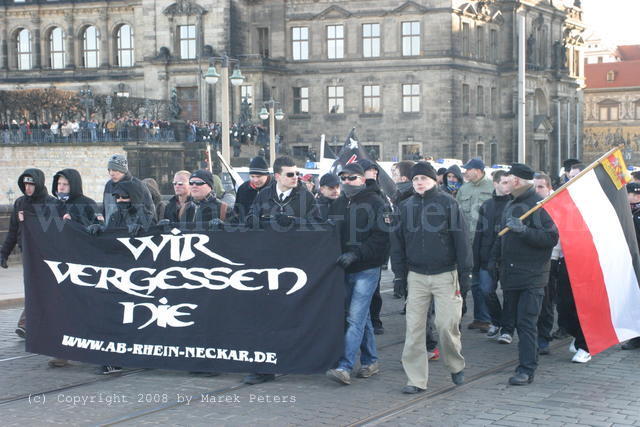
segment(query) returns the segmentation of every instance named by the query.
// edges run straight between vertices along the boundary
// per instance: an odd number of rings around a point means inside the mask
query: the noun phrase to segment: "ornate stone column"
[[[32,65],[33,65],[32,69],[40,69],[42,66],[41,36],[40,26],[41,22],[40,16],[34,15],[31,20],[33,27],[33,37],[32,41],[33,51],[32,55],[33,57]]]
[[[99,12],[98,26],[100,33],[100,68],[107,68],[112,62],[110,44],[111,36],[108,25],[108,11],[106,7]]]
[[[66,28],[65,30],[66,34],[66,53],[66,67],[71,69],[75,68],[76,61],[75,42],[75,37],[73,21],[74,21],[73,14],[70,12],[66,12],[64,18],[65,18]]]

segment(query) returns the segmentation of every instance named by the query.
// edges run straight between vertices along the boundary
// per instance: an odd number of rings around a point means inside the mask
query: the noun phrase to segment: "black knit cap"
[[[422,161],[419,161],[411,167],[410,174],[412,180],[415,176],[422,175],[427,176],[437,182],[437,176],[436,171],[430,163]]]
[[[204,181],[212,190],[214,186],[213,181],[213,175],[207,170],[200,169],[192,173],[190,179],[195,177],[200,179]]]
[[[565,170],[565,171],[569,171],[573,165],[581,163],[580,159],[570,158],[568,159],[567,159],[563,162],[563,166]]]
[[[261,157],[262,156],[257,156],[252,159],[250,163],[249,170],[249,174],[254,175],[269,175],[269,168],[265,158]]]
[[[532,180],[535,174],[534,170],[525,164],[519,163],[513,163],[510,169],[507,173],[507,175],[513,175],[525,180]]]

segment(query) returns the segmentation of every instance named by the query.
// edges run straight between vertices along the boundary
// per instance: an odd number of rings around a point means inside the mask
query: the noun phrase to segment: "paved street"
[[[130,370],[118,376],[106,377],[97,374],[97,366],[79,363],[63,368],[50,368],[47,364],[49,357],[24,353],[24,342],[12,332],[21,309],[16,305],[0,310],[0,410],[3,425],[87,424],[244,425],[254,424],[279,425],[347,425],[351,424],[428,425],[640,425],[640,351],[622,351],[615,347],[597,356],[587,365],[570,364],[569,341],[555,342],[551,355],[543,357],[534,383],[527,387],[511,387],[506,383],[514,368],[517,355],[516,343],[504,346],[488,340],[480,333],[463,329],[463,348],[467,363],[465,385],[454,388],[441,360],[431,363],[429,389],[423,395],[409,396],[399,393],[405,381],[400,360],[404,330],[404,317],[400,313],[402,303],[391,296],[390,273],[385,273],[383,283],[383,320],[386,333],[377,337],[382,366],[380,374],[368,379],[354,379],[351,386],[341,386],[328,380],[322,375],[303,376],[293,375],[280,376],[275,382],[254,386],[243,385],[239,374],[224,374],[218,377],[200,377],[183,372],[152,370]],[[3,285],[7,284],[7,273],[2,277]],[[470,323],[467,315],[462,326]]]

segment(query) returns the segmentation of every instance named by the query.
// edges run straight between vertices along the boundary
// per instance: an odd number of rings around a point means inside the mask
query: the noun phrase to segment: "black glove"
[[[339,257],[336,262],[338,264],[344,269],[346,269],[352,264],[358,260],[358,256],[355,253],[351,252],[346,252]]]
[[[286,227],[290,226],[293,222],[292,218],[286,215],[277,215],[275,218],[277,224],[282,227]]]
[[[128,233],[131,237],[135,237],[139,232],[142,228],[143,227],[139,224],[131,224],[127,226]]]
[[[5,256],[0,255],[0,267],[5,268],[5,269],[8,268],[7,259]]]
[[[104,231],[104,226],[100,224],[92,224],[87,227],[87,232],[92,235],[97,235]]]
[[[516,233],[522,233],[526,231],[527,227],[519,218],[513,217],[509,217],[506,222],[506,226],[512,231]]]
[[[168,219],[163,219],[159,221],[158,221],[157,225],[160,226],[165,226],[170,224],[172,222]]]
[[[223,224],[224,226],[224,221],[223,221],[218,218],[213,218],[215,219],[210,220],[208,224],[209,230],[216,230],[222,228]]]
[[[470,289],[471,287],[472,277],[471,273],[463,273],[459,275],[459,280],[460,290],[461,294],[466,295]]]

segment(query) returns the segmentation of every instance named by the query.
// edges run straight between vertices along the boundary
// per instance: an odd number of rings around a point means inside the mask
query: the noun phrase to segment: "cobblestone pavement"
[[[20,308],[0,309],[0,419],[3,425],[86,425],[123,423],[130,425],[153,424],[180,425],[344,425],[362,423],[399,425],[571,425],[640,425],[640,351],[620,351],[617,347],[598,355],[587,365],[571,364],[567,340],[555,343],[551,356],[542,356],[534,384],[526,387],[510,387],[506,383],[515,366],[518,345],[500,345],[477,332],[467,330],[469,315],[463,321],[463,348],[467,363],[465,385],[454,388],[441,360],[430,363],[429,391],[421,395],[409,396],[399,393],[406,381],[400,361],[404,331],[404,317],[400,313],[402,302],[392,297],[390,274],[385,272],[383,283],[383,319],[385,334],[377,337],[381,363],[381,373],[368,379],[354,379],[351,386],[341,386],[320,375],[285,375],[272,382],[248,387],[241,383],[242,375],[224,374],[217,377],[194,376],[185,372],[154,370],[130,370],[121,375],[105,377],[96,374],[97,366],[79,363],[63,368],[50,368],[47,364],[49,357],[24,353],[24,342],[13,333]]]

